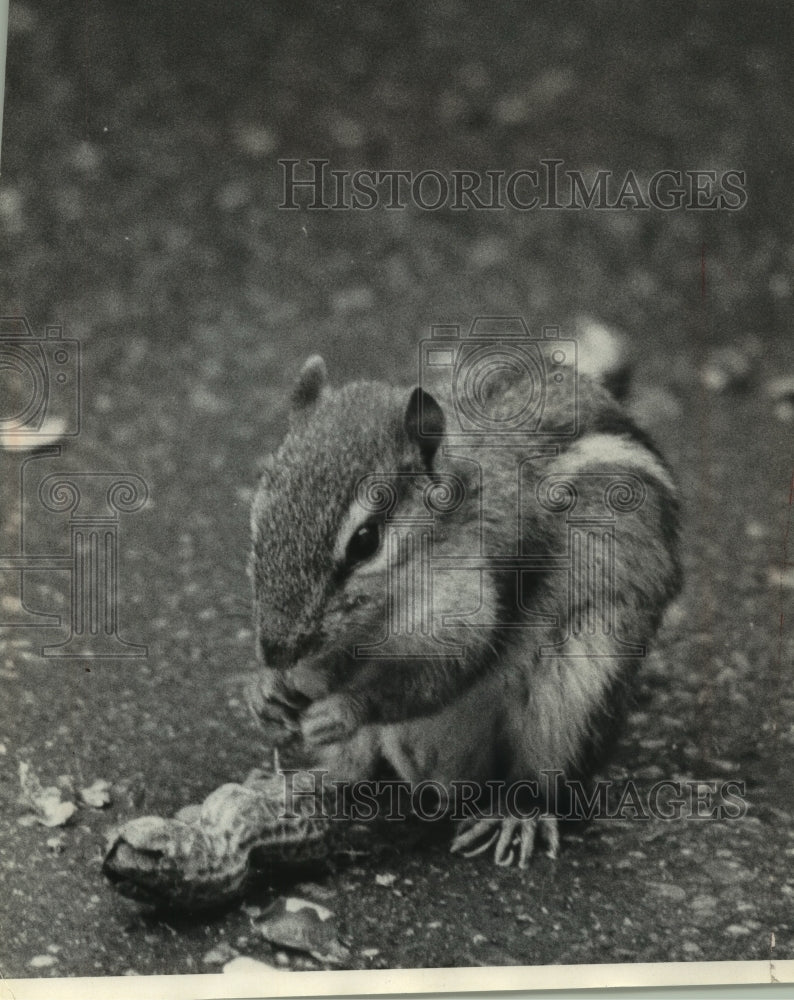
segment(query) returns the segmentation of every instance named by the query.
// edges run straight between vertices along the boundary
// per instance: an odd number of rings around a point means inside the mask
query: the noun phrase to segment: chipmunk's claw
[[[298,719],[301,712],[309,703],[309,699],[284,684],[282,678],[273,671],[263,671],[255,677],[246,690],[246,698],[249,709],[261,722],[275,722],[288,731],[296,732],[299,728]]]
[[[559,833],[556,818],[547,816],[519,818],[510,816],[501,818],[464,819],[450,847],[451,853],[460,853],[467,857],[479,855],[494,847],[494,860],[497,865],[506,867],[517,863],[517,867],[524,869],[528,866],[534,851],[536,837],[542,833],[547,845],[546,855],[551,858],[556,858],[559,850]]]
[[[466,857],[472,857],[485,852],[494,844],[499,835],[498,821],[490,819],[481,819],[476,821],[469,819],[461,822],[458,830],[450,846],[450,853],[459,853]]]
[[[349,738],[354,734],[359,724],[351,700],[343,695],[334,694],[313,703],[306,710],[301,719],[301,731],[305,742],[310,745],[321,745],[333,743]]]

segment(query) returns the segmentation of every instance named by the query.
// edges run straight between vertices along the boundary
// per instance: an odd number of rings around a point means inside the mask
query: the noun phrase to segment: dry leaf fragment
[[[110,793],[111,785],[109,781],[102,779],[97,779],[90,786],[80,789],[79,793],[80,799],[84,804],[96,809],[101,809],[107,807],[112,801]]]
[[[48,827],[63,826],[72,818],[77,809],[76,805],[69,801],[63,801],[61,789],[55,786],[43,787],[28,762],[19,762],[19,778],[22,791],[22,802],[32,810],[32,820]]]
[[[225,964],[222,970],[224,974],[231,974],[244,975],[269,973],[281,971],[275,966],[253,958],[248,956],[237,956]]]
[[[262,937],[272,944],[307,953],[319,961],[332,964],[342,964],[349,959],[350,952],[339,940],[334,916],[331,911],[313,902],[292,897],[279,899],[266,911],[262,919],[255,924]]]
[[[202,962],[209,965],[226,965],[239,955],[238,950],[227,942],[221,942],[203,955]]]

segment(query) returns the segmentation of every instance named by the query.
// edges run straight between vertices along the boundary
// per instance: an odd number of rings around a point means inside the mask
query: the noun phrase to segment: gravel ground
[[[241,907],[212,919],[179,920],[145,913],[110,892],[99,873],[103,839],[109,825],[146,812],[169,815],[267,758],[266,741],[243,707],[242,685],[254,666],[246,577],[247,507],[259,458],[284,432],[286,392],[302,359],[319,348],[337,381],[354,375],[408,380],[429,325],[492,313],[525,315],[535,331],[548,322],[567,330],[581,312],[625,330],[638,365],[632,403],[675,467],[684,492],[686,588],[643,672],[637,703],[610,773],[620,787],[631,777],[644,794],[658,779],[746,782],[747,815],[730,821],[597,821],[567,834],[559,863],[539,859],[528,872],[497,869],[485,859],[451,860],[437,830],[384,831],[370,836],[361,855],[289,890],[333,909],[353,968],[794,959],[794,793],[793,573],[791,564],[792,406],[769,380],[794,373],[792,353],[792,136],[791,7],[786,4],[583,5],[468,2],[246,5],[88,2],[79,11],[29,0],[12,3],[0,202],[0,312],[26,316],[38,336],[52,322],[82,343],[82,432],[25,465],[25,484],[60,469],[137,474],[149,487],[146,507],[119,518],[119,631],[124,640],[147,645],[145,659],[42,658],[40,646],[64,640],[65,629],[0,628],[0,801],[0,972],[5,977],[215,972],[234,953],[302,969],[324,964],[265,943],[253,921],[275,892],[264,885]],[[326,157],[334,168],[517,170],[552,156],[574,169],[746,171],[747,204],[739,211],[327,211],[279,211],[282,158]],[[22,824],[18,763],[27,762],[45,785],[111,781],[111,806],[82,808],[63,829]],[[2,555],[19,552],[21,453],[0,452]],[[68,519],[29,502],[23,520],[31,552],[68,554]],[[27,606],[69,619],[68,574],[53,569],[25,573]],[[3,572],[5,622],[14,611],[14,574]]]

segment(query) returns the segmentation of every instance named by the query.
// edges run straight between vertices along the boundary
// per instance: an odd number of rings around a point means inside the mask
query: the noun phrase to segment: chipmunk
[[[608,389],[579,371],[561,349],[517,364],[521,347],[496,341],[481,354],[478,380],[472,355],[458,357],[457,374],[405,388],[361,380],[331,389],[322,358],[308,358],[292,392],[290,426],[281,447],[268,458],[252,505],[251,574],[260,672],[252,704],[261,717],[300,732],[306,766],[325,769],[331,781],[354,782],[373,778],[384,761],[407,782],[531,781],[550,771],[585,780],[600,766],[618,732],[631,680],[680,582],[676,488],[666,462]],[[553,801],[542,815],[474,816],[459,824],[451,850],[467,854],[493,848],[496,863],[526,865],[540,835],[554,857],[559,842]]]

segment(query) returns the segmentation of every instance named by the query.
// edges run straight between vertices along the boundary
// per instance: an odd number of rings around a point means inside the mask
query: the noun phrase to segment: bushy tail
[[[578,371],[600,383],[620,401],[624,401],[628,393],[633,365],[633,359],[628,340],[625,334],[589,316],[583,315],[575,320],[575,334],[578,344]]]

